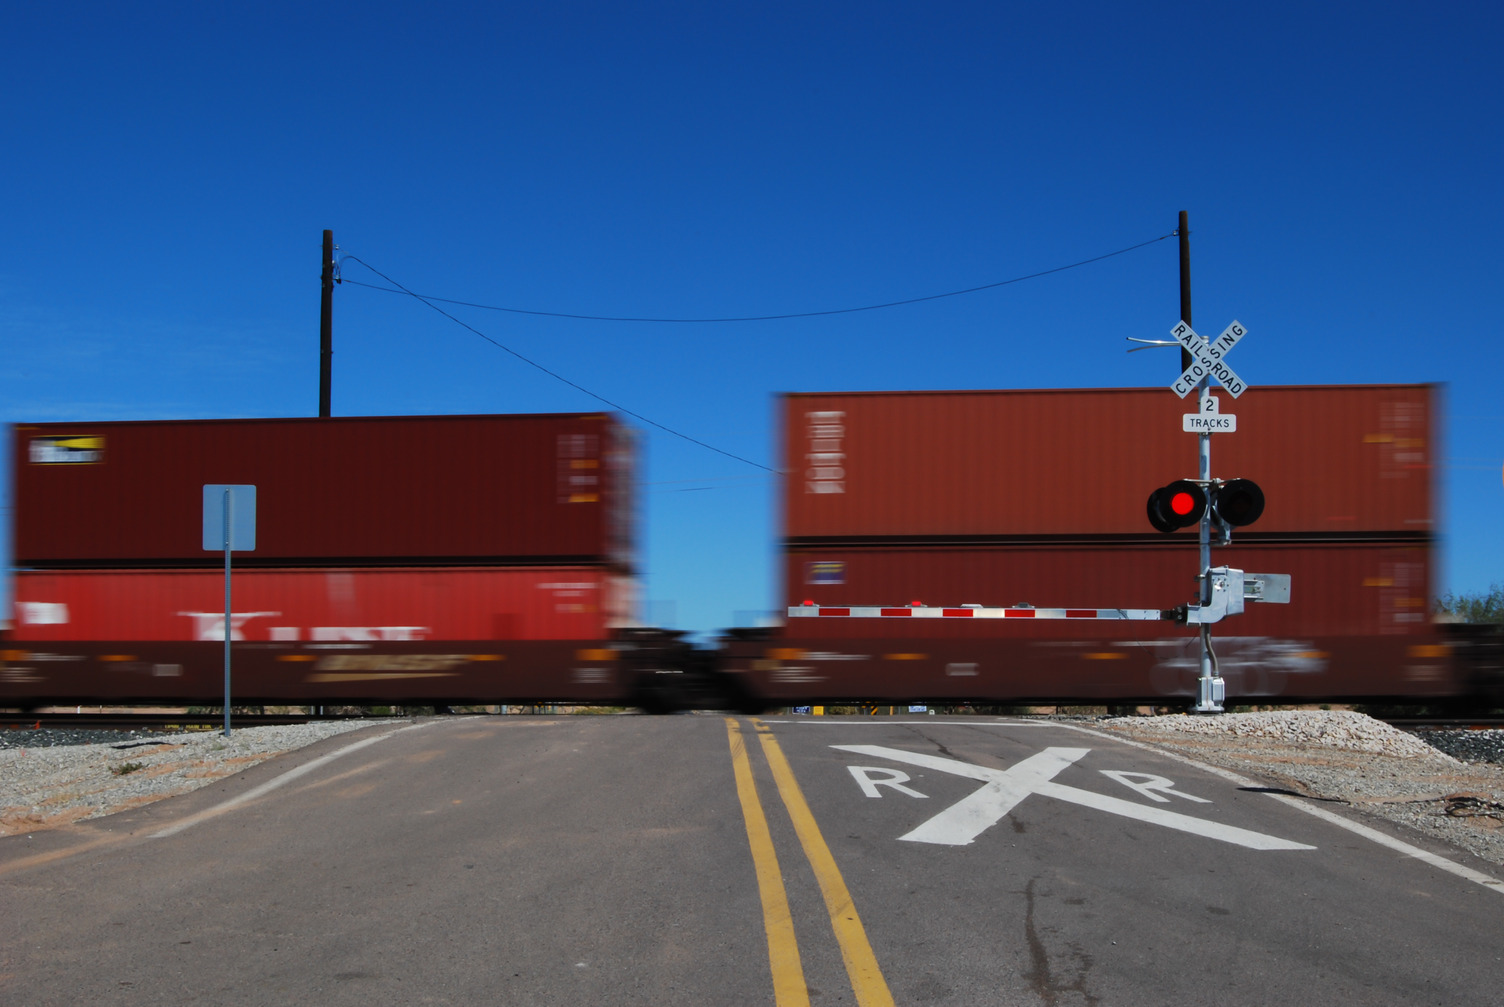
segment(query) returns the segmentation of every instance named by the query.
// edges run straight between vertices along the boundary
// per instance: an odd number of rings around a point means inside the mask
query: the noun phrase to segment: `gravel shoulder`
[[[1437,745],[1463,753],[1468,761],[1451,756],[1416,735],[1401,731],[1361,714],[1341,711],[1293,711],[1220,715],[1115,718],[1097,723],[1097,727],[1259,780],[1268,786],[1317,800],[1342,804],[1362,814],[1397,823],[1477,855],[1493,864],[1504,865],[1504,766],[1484,758],[1504,758],[1504,731],[1470,732],[1425,732]]]
[[[1356,713],[1341,711],[1293,711],[1220,715],[1111,718],[1095,722],[1097,728],[1244,774],[1269,786],[1318,800],[1344,804],[1358,812],[1400,824],[1504,866],[1504,731],[1426,733],[1435,744],[1465,756],[1457,759],[1415,736]],[[75,740],[46,732],[0,731],[0,837],[58,828],[188,792],[288,752],[340,733],[386,725],[391,721],[342,721],[234,730],[229,740],[216,733],[114,737],[114,742],[38,747],[38,743]]]
[[[335,735],[392,723],[364,720],[234,729],[228,739],[218,732],[175,734],[109,732],[116,740],[107,743],[55,744],[78,737],[97,737],[104,732],[0,731],[0,836],[32,833],[118,812],[189,792],[286,753]]]

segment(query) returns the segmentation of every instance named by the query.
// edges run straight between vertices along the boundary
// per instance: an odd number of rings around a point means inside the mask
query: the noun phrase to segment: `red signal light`
[[[1208,498],[1205,489],[1198,483],[1188,480],[1177,480],[1153,492],[1148,500],[1147,513],[1151,524],[1159,531],[1168,533],[1184,527],[1198,524],[1207,508]]]

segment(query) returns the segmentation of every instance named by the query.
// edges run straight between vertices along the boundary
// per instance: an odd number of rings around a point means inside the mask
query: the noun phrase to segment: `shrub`
[[[1504,625],[1504,585],[1492,584],[1487,594],[1469,594],[1457,595],[1450,593],[1440,596],[1435,603],[1435,612],[1461,622],[1476,625]]]

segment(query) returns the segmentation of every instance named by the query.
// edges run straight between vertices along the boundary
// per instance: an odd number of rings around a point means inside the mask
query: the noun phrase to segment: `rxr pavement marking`
[[[1256,850],[1310,850],[1316,847],[1139,804],[1052,782],[1054,776],[1089,753],[1090,749],[1051,747],[1025,759],[1006,770],[996,770],[957,760],[873,745],[833,745],[835,749],[909,764],[984,782],[984,786],[903,836],[899,840],[947,845],[968,845],[1032,793]],[[1175,791],[1169,781],[1148,774],[1124,773],[1114,778],[1158,801],[1167,801],[1165,793],[1205,803],[1203,799]],[[927,796],[900,785],[909,778],[901,774],[875,779],[883,771],[854,766],[864,773],[852,773],[869,796],[876,796],[878,785],[890,786],[915,796]],[[1143,782],[1133,784],[1121,777],[1137,777]]]

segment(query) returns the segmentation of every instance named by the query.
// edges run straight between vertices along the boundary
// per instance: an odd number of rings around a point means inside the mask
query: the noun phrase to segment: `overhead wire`
[[[970,294],[1018,283],[1077,268],[1131,252],[1174,236],[1175,231],[1125,248],[1068,264],[1000,281],[948,292],[855,307],[766,315],[714,317],[651,317],[594,315],[527,309],[478,303],[418,294],[398,285],[399,289],[387,288],[346,278],[341,281],[379,291],[405,294],[429,301],[479,309],[534,316],[590,321],[673,324],[712,324],[772,321],[831,316],[885,309]],[[352,256],[347,258],[372,268]]]
[[[403,292],[425,304],[440,314],[530,366],[623,413],[672,435],[711,451],[774,474],[779,474],[779,470],[714,446],[642,415],[577,383],[512,349],[439,307],[428,298],[409,290],[404,286],[357,257],[346,255],[346,260],[356,262],[380,276]]]
[[[707,318],[606,316],[534,310],[483,304],[421,294],[413,291],[355,255],[342,255],[341,262],[356,262],[392,285],[384,287],[351,279],[338,273],[337,281],[370,289],[409,296],[524,363],[608,406],[674,436],[721,455],[773,474],[781,474],[779,470],[717,447],[644,416],[573,381],[507,346],[440,307],[444,304],[516,314],[577,320],[627,323],[710,324],[773,321],[830,316],[885,309],[981,292],[1077,268],[1127,253],[1175,236],[1175,231],[1125,248],[1068,264],[1000,281],[948,292],[856,307],[770,315],[714,317]]]

